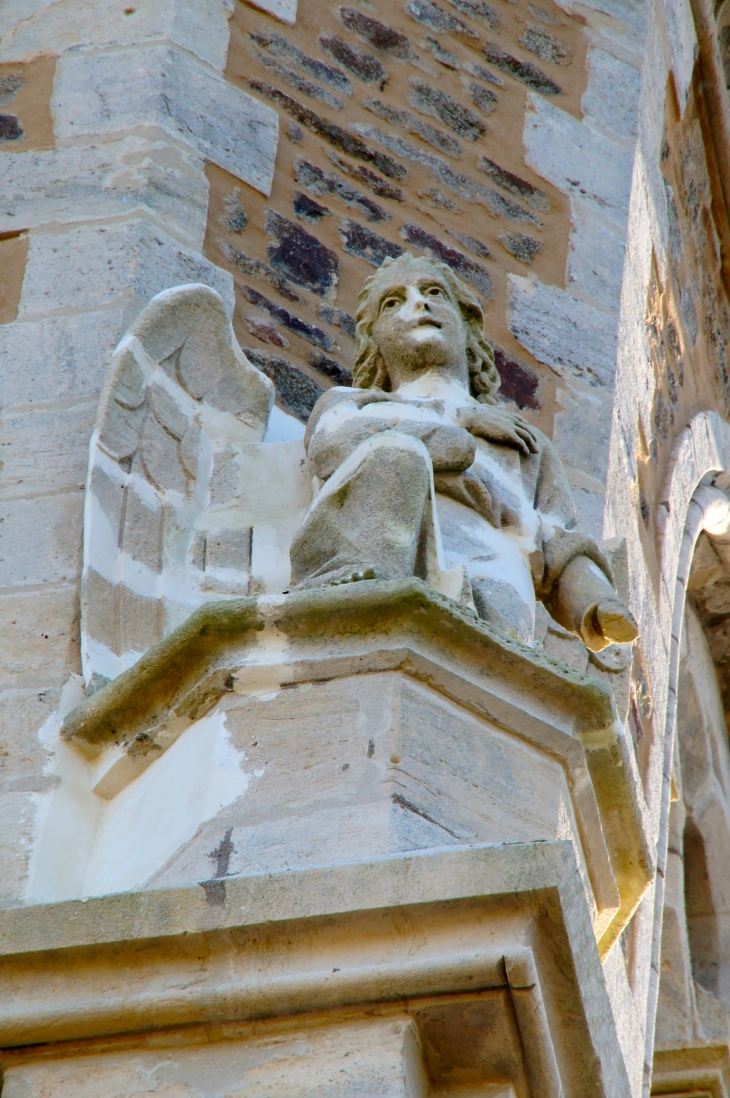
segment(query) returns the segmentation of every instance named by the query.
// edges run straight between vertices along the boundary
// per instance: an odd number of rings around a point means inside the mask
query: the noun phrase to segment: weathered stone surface
[[[180,51],[163,47],[152,47],[129,53],[125,51],[64,57],[59,63],[53,101],[58,137],[65,138],[100,135],[143,126],[157,126],[191,146],[200,154],[267,195],[270,191],[278,140],[278,117],[271,108],[215,75]]]
[[[83,491],[70,491],[47,497],[6,502],[0,505],[0,587],[73,582],[80,567],[81,542],[83,519]]]
[[[345,104],[343,99],[317,84],[283,65],[267,54],[263,54],[258,51],[252,50],[252,55],[257,62],[269,70],[275,78],[302,94],[319,102],[335,110],[340,111],[344,108]]]
[[[376,195],[402,202],[404,197],[401,189],[363,165],[357,165],[345,160],[335,152],[331,150],[326,150],[327,156],[342,173],[362,183]]]
[[[499,22],[499,17],[497,12],[484,0],[449,0],[452,6],[461,12],[479,20],[491,29],[495,29]]]
[[[377,57],[364,51],[355,49],[336,35],[320,35],[319,42],[321,48],[341,64],[350,72],[361,80],[367,83],[376,83],[383,87],[388,79],[388,72]]]
[[[565,65],[570,63],[571,57],[570,48],[557,36],[540,27],[530,24],[525,30],[519,40],[521,45],[542,60],[554,64]]]
[[[275,385],[277,396],[285,407],[302,422],[306,422],[316,401],[322,393],[322,387],[317,384],[315,380],[284,358],[270,353],[249,350],[249,356],[252,362],[268,376]]]
[[[547,212],[550,208],[547,196],[542,190],[529,183],[513,173],[508,171],[487,157],[481,156],[477,162],[477,167],[487,175],[504,191],[522,199],[531,207],[538,210]]]
[[[623,234],[617,230],[615,222],[604,216],[593,206],[573,198],[571,203],[573,226],[571,233],[567,272],[567,284],[570,289],[592,298],[614,311],[618,311],[624,266],[626,246]]]
[[[325,217],[330,215],[331,211],[327,208],[301,192],[295,192],[292,205],[295,215],[311,224],[317,224]]]
[[[500,387],[499,394],[501,398],[513,402],[521,409],[527,407],[538,411],[542,406],[539,398],[540,378],[528,365],[518,362],[496,345],[494,349],[496,367],[500,377]]]
[[[562,89],[541,70],[531,62],[525,62],[513,56],[494,44],[488,43],[482,50],[485,59],[501,70],[514,77],[527,86],[544,95],[561,95]]]
[[[346,205],[357,208],[368,221],[373,222],[390,219],[390,214],[374,201],[336,177],[324,172],[321,168],[297,157],[294,162],[295,179],[312,194],[319,196],[333,194],[340,198]]]
[[[88,444],[93,426],[97,402],[93,401],[66,407],[37,407],[32,410],[17,410],[5,409],[0,416],[0,498],[6,499],[67,489],[82,490],[85,484],[88,455]]]
[[[611,387],[615,371],[617,327],[615,318],[578,300],[559,288],[546,286],[536,280],[510,275],[508,279],[510,295],[510,329],[517,339],[539,360],[559,371],[565,370],[590,384]]]
[[[526,115],[523,138],[527,152],[526,161],[530,166],[564,192],[596,201],[602,209],[610,209],[625,216],[627,210],[632,168],[632,156],[607,138],[598,134],[566,112],[533,94],[529,99],[529,108]]]
[[[320,305],[319,316],[327,322],[339,328],[351,339],[355,340],[356,328],[355,319],[348,314],[325,303]]]
[[[219,241],[220,248],[224,256],[231,264],[249,278],[264,282],[276,289],[278,293],[288,301],[296,302],[301,300],[300,295],[280,272],[275,270],[261,260],[249,257],[242,249],[235,248],[226,241]]]
[[[279,21],[293,27],[296,22],[297,10],[297,0],[246,0],[252,6],[261,10],[271,15]]]
[[[467,257],[461,252],[433,236],[417,225],[407,224],[400,228],[400,234],[407,242],[415,245],[436,260],[446,263],[454,270],[456,274],[474,286],[489,300],[493,297],[492,281],[488,270],[482,265]]]
[[[268,52],[272,56],[290,63],[320,82],[328,84],[339,92],[349,96],[352,92],[351,84],[347,76],[342,71],[306,54],[290,42],[284,35],[262,31],[254,31],[251,35],[252,40]]]
[[[307,360],[310,366],[332,379],[335,384],[341,386],[347,386],[352,385],[352,372],[349,368],[342,365],[337,361],[325,355],[319,351],[313,351],[307,356]]]
[[[601,49],[593,48],[588,52],[588,85],[582,99],[582,105],[585,116],[595,122],[605,130],[615,133],[623,138],[632,138],[636,136],[641,76],[634,66]]]
[[[374,267],[379,267],[387,256],[397,256],[403,254],[404,250],[401,246],[385,239],[351,218],[341,218],[339,224],[339,230],[345,251],[352,255],[364,259]]]
[[[316,133],[336,148],[358,159],[371,164],[389,178],[402,179],[406,177],[408,171],[391,158],[370,148],[356,136],[339,126],[324,119],[277,88],[259,79],[252,79],[248,81],[250,87],[272,101],[282,106],[297,122]]]
[[[11,113],[3,112],[0,115],[0,143],[17,141],[24,137],[25,133],[24,129],[17,116]]]
[[[268,257],[271,265],[297,284],[304,287],[321,296],[331,296],[336,290],[339,279],[339,260],[337,254],[325,246],[315,237],[271,208],[266,207],[264,227],[268,235],[274,237],[276,242],[268,245]]]
[[[412,78],[410,82],[409,102],[417,110],[440,120],[459,136],[472,142],[485,135],[486,127],[478,116],[441,90],[428,84],[423,80]]]
[[[330,336],[321,329],[293,315],[249,286],[241,285],[240,291],[246,300],[269,313],[272,318],[276,320],[290,331],[327,351],[331,351],[334,346],[334,342]]]
[[[85,398],[99,391],[111,355],[123,332],[123,314],[118,308],[106,311],[63,316],[31,322],[0,325],[0,405],[7,407],[36,402]]]
[[[76,583],[26,592],[5,593],[0,599],[0,691],[42,691],[50,686],[54,688],[70,674],[80,673],[79,649],[78,592]],[[0,712],[3,722],[0,738],[3,742],[5,767],[0,768],[0,789],[3,783],[4,770],[16,773],[18,767],[25,768],[29,760],[42,760],[42,751],[36,737],[37,729],[48,714],[49,704],[33,695],[27,699],[9,694],[0,696]],[[40,709],[43,714],[34,728],[34,722]],[[27,744],[23,745],[23,737],[27,737]]]
[[[43,152],[28,151],[21,157],[4,157],[0,169],[0,184],[3,190],[3,203],[0,212],[0,231],[10,231],[20,222],[29,229],[53,222],[64,224],[117,217],[143,211],[199,249],[204,239],[207,210],[207,190],[202,159],[164,137],[152,143],[139,137],[127,137],[117,142]]]
[[[100,5],[93,0],[9,0],[3,6],[3,60],[10,61],[31,59],[41,52],[62,53],[69,49],[132,46],[168,39],[219,70],[224,70],[228,45],[230,8],[227,0],[204,0],[192,7],[183,0],[152,0],[134,9],[116,5]]]
[[[531,264],[533,259],[542,251],[542,242],[526,234],[513,232],[500,234],[500,241],[508,252],[524,263]]]
[[[392,55],[402,60],[408,60],[415,56],[415,52],[406,36],[364,13],[348,7],[341,7],[338,13],[341,23],[350,31],[369,43],[372,47],[384,53]]]
[[[21,319],[30,318],[59,309],[86,307],[92,309],[112,304],[121,299],[146,303],[159,291],[184,283],[200,282],[210,285],[220,293],[231,312],[233,303],[232,280],[229,274],[215,267],[199,255],[185,250],[160,230],[146,222],[136,220],[104,227],[86,226],[75,228],[62,235],[36,233],[31,241],[20,309]]]
[[[400,156],[423,166],[442,184],[468,202],[481,203],[494,216],[506,216],[511,220],[540,225],[539,219],[516,202],[506,198],[491,188],[485,186],[476,180],[456,172],[452,166],[441,157],[425,151],[404,138],[384,132],[369,124],[355,123],[353,128],[361,135],[375,141]]]
[[[564,463],[594,478],[601,484],[605,483],[608,467],[609,442],[611,430],[612,412],[611,400],[603,393],[582,386],[574,388],[558,388],[556,395],[560,410],[555,414],[553,439]]]
[[[400,110],[384,103],[379,100],[370,98],[363,101],[363,106],[378,117],[409,132],[418,135],[430,145],[451,156],[457,158],[461,155],[461,147],[458,141],[434,127],[421,121],[408,111]]]
[[[467,24],[463,20],[441,8],[431,0],[410,0],[405,9],[411,18],[437,32],[443,33],[448,32],[478,41],[479,35]]]

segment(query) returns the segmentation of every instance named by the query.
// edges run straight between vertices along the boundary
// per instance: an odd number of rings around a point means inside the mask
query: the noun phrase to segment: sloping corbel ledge
[[[394,582],[366,581],[351,585],[313,589],[285,595],[235,599],[205,604],[133,666],[67,715],[60,734],[87,754],[115,745],[133,756],[163,751],[188,725],[206,714],[229,691],[260,694],[305,682],[374,671],[401,670],[562,760],[575,790],[589,777],[620,898],[617,914],[603,931],[598,947],[606,953],[630,917],[652,879],[654,870],[644,819],[645,808],[634,756],[617,715],[611,692],[605,685],[522,643],[498,635],[475,615],[416,579]]]

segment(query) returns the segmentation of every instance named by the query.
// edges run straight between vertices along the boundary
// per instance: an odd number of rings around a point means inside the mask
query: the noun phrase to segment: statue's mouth
[[[427,326],[436,328],[440,330],[442,328],[442,324],[432,317],[421,317],[416,323],[416,327],[422,327]]]

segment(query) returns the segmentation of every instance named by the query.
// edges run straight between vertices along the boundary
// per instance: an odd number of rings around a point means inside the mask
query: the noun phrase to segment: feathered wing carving
[[[162,292],[145,308],[115,351],[91,442],[86,496],[82,590],[82,654],[85,681],[94,685],[115,677],[206,600],[249,594],[253,527],[260,516],[262,547],[274,529],[252,488],[262,480],[262,469],[290,464],[298,491],[295,512],[307,504],[297,444],[261,444],[274,398],[272,383],[246,359],[236,340],[220,296],[205,285],[189,285]]]

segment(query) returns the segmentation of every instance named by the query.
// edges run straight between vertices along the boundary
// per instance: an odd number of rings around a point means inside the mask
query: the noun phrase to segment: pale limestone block
[[[508,275],[510,315],[509,326],[512,333],[534,357],[550,366],[560,374],[572,375],[590,384],[612,388],[616,361],[617,322],[614,316],[597,310],[559,288],[544,285],[535,278]]]
[[[253,7],[266,12],[278,20],[290,26],[294,26],[297,14],[297,0],[247,0]]]
[[[69,675],[80,671],[78,611],[78,592],[75,584],[30,592],[18,591],[0,597],[0,690],[18,689],[39,690],[50,685],[57,686]],[[5,712],[2,719],[7,730],[19,722]]]
[[[383,1017],[353,1018],[345,1023],[307,1027],[305,1020],[284,1035],[266,1034],[248,1039],[161,1050],[140,1049],[26,1064],[7,1073],[3,1093],[9,1098],[40,1098],[53,1093],[54,1098],[107,1098],[123,1095],[127,1098],[141,1098],[145,1095],[194,1098],[236,1098],[245,1094],[249,1098],[327,1098],[335,1094],[348,1098],[369,1095],[391,1098],[426,1098],[426,1088],[418,1086],[418,1072],[412,1071],[411,1058],[420,1060],[420,1051],[411,1033],[412,1019],[403,1014]],[[511,1087],[487,1088],[488,1098],[505,1098],[514,1092]]]
[[[579,486],[572,486],[572,493],[578,520],[578,529],[599,541],[603,535],[603,519],[605,507],[605,501],[604,497]]]
[[[168,39],[221,71],[225,68],[229,34],[228,21],[233,7],[232,0],[197,0],[194,5],[181,0],[148,0],[136,6],[130,4],[131,12],[127,14],[124,4],[109,0],[4,0],[0,17],[4,61],[22,61],[49,52],[59,54],[71,49],[132,46]]]
[[[604,50],[593,48],[588,52],[588,84],[581,101],[585,117],[596,124],[602,129],[610,131],[623,138],[630,139],[636,137],[638,104],[641,91],[641,73],[633,66]]]
[[[617,144],[538,95],[529,94],[523,134],[527,164],[565,193],[581,195],[598,203],[601,208],[613,210],[624,218],[628,207],[633,157]]]
[[[612,411],[612,401],[605,393],[585,386],[561,387],[556,390],[556,398],[560,409],[554,416],[553,442],[565,464],[605,484],[607,473]]]
[[[197,152],[265,194],[271,190],[278,138],[278,116],[275,110],[215,74],[177,49],[161,46],[135,50],[64,56],[59,62],[52,104],[59,140],[115,133],[144,126],[157,126],[194,148]]]
[[[671,63],[671,70],[673,74],[681,112],[683,113],[690,90],[695,62],[699,51],[692,8],[681,0],[664,0],[663,5]]]
[[[0,905],[21,901],[27,883],[37,809],[37,798],[33,793],[25,792],[0,793]]]
[[[99,308],[123,298],[130,304],[146,303],[163,289],[186,283],[205,283],[220,292],[230,314],[233,310],[234,296],[232,277],[199,255],[184,249],[162,231],[141,219],[102,227],[90,225],[75,228],[64,234],[32,235],[19,311],[21,319],[67,308]]]
[[[80,399],[99,392],[112,352],[123,332],[124,317],[120,308],[106,311],[64,316],[23,323],[17,322],[0,326],[0,406],[8,407],[46,401]]]
[[[617,312],[619,308],[626,246],[623,232],[617,231],[615,222],[605,217],[593,207],[571,195],[572,228],[567,268],[567,284],[569,289],[582,297],[587,296]]]
[[[28,152],[20,156],[4,156],[0,162],[0,187],[4,195],[0,215],[0,231],[12,231],[18,224],[30,230],[52,222],[61,224],[117,217],[136,212],[145,212],[192,245],[202,249],[207,213],[208,189],[203,162],[194,152],[185,150],[165,137],[154,141],[131,136],[109,144],[62,148],[47,152]]]
[[[61,665],[52,657],[48,660],[49,674],[45,676],[43,689],[36,686],[14,687],[0,693],[0,795],[11,792],[42,793],[52,790],[58,783],[58,777],[47,775],[48,752],[39,740],[39,731],[50,718],[55,718],[60,692],[59,681],[55,676]],[[8,623],[13,620],[11,616],[4,619]]]
[[[0,504],[0,587],[33,585],[45,583],[60,583],[74,580],[80,568],[83,515],[83,492],[78,491],[27,500],[10,501]]]
[[[92,400],[69,408],[59,407],[19,410],[5,409],[0,417],[0,498],[7,500],[25,495],[47,493],[70,488],[84,490],[89,443],[96,410],[96,401]]]

